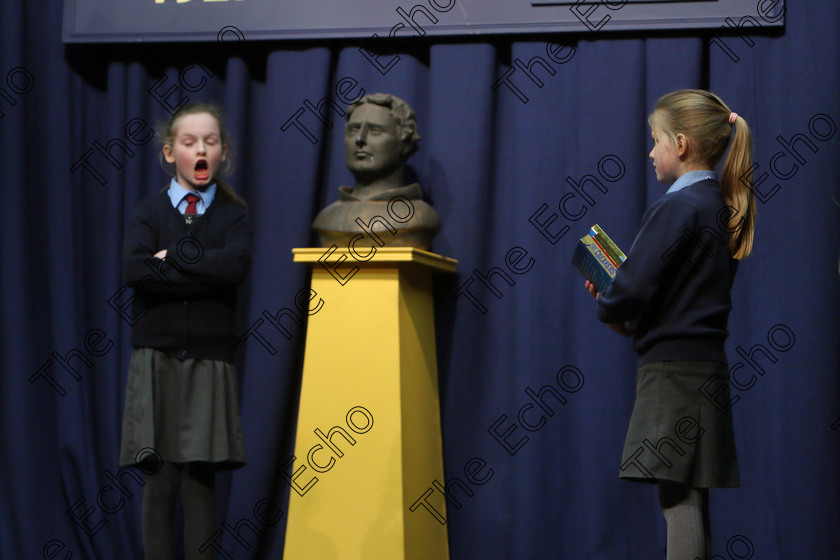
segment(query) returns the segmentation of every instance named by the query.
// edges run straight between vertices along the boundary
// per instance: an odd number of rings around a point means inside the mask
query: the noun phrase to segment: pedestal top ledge
[[[428,266],[444,272],[455,273],[458,260],[414,247],[383,247],[377,248],[375,253],[371,258],[360,259],[358,253],[352,251],[348,248],[338,248],[334,246],[327,248],[292,248],[294,262],[312,263],[317,262],[334,262],[345,259],[355,264],[364,263],[413,263]]]

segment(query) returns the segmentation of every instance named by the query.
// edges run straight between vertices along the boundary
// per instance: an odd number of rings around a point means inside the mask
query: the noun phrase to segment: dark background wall
[[[2,389],[0,396],[0,558],[141,559],[139,484],[123,475],[124,492],[114,493],[130,332],[119,265],[124,222],[136,202],[167,184],[151,133],[181,99],[218,102],[224,109],[237,147],[234,187],[250,202],[255,238],[253,269],[241,295],[241,332],[267,313],[293,306],[295,294],[308,285],[308,269],[291,261],[291,248],[313,245],[309,222],[352,179],[344,165],[340,117],[325,107],[325,124],[304,103],[383,91],[405,98],[418,113],[421,147],[410,164],[443,222],[433,250],[459,259],[459,275],[436,283],[438,347],[446,477],[461,476],[469,459],[482,458],[494,475],[447,513],[452,559],[656,559],[664,547],[664,526],[653,487],[617,480],[621,448],[634,394],[635,358],[627,342],[595,321],[594,307],[570,261],[575,241],[597,222],[623,247],[630,247],[644,209],[665,190],[652,173],[647,115],[657,97],[670,90],[694,86],[714,90],[753,127],[760,196],[755,253],[741,265],[734,289],[728,355],[738,372],[733,404],[742,486],[712,492],[714,550],[724,558],[833,559],[840,545],[838,350],[840,223],[836,124],[840,121],[837,23],[840,7],[827,0],[791,5],[783,33],[757,29],[748,39],[705,32],[494,37],[397,45],[399,60],[384,72],[362,56],[356,43],[244,43],[66,46],[61,43],[61,2],[36,1],[0,4],[0,149]],[[287,510],[289,490],[279,473],[291,454],[305,330],[294,327],[290,339],[265,325],[266,344],[251,336],[243,345],[239,358],[243,420],[250,464],[243,470],[221,477],[222,516],[229,524],[251,517],[260,499]],[[529,400],[524,390],[553,384],[569,398],[537,432],[516,431],[507,441],[522,447],[508,451],[487,431],[504,414],[503,432]],[[243,546],[227,535],[220,541],[232,558],[278,558],[282,551],[285,517]],[[514,285],[496,278],[500,299],[474,279],[471,300],[458,289],[493,266],[506,270]],[[555,376],[565,365],[577,368],[584,385],[563,389]],[[584,192],[567,202],[578,219],[560,213],[559,202],[588,176]],[[526,252],[519,275],[506,268],[506,255]],[[514,64],[538,58],[533,81]]]

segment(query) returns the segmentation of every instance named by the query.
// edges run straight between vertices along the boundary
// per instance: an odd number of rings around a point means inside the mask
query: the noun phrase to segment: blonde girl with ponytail
[[[638,356],[635,404],[630,418],[619,475],[621,479],[658,484],[660,504],[667,524],[667,560],[712,558],[708,488],[733,487],[740,485],[731,411],[728,364],[724,349],[732,303],[730,294],[739,262],[753,250],[756,211],[752,180],[752,140],[748,124],[711,91],[679,90],[660,97],[648,118],[654,145],[650,153],[658,181],[671,186],[645,213],[638,235],[610,287],[598,294],[590,282],[585,285],[597,301],[597,317],[612,329],[633,339],[633,347]],[[723,159],[720,179],[714,170]]]

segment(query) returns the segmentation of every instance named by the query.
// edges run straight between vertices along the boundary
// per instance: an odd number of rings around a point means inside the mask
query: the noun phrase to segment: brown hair
[[[720,98],[711,92],[700,90],[680,90],[663,95],[657,102],[648,120],[652,128],[655,124],[676,146],[676,134],[685,134],[697,160],[714,168],[722,158],[732,139],[731,146],[724,162],[720,182],[721,191],[729,212],[726,229],[729,235],[729,246],[731,257],[740,260],[750,255],[753,246],[756,211],[755,195],[752,186],[752,172],[753,166],[751,132],[745,120],[738,115],[734,122],[734,139],[733,126],[729,121],[732,112]]]
[[[177,128],[177,123],[180,118],[191,114],[206,113],[213,117],[218,124],[222,146],[227,149],[227,155],[224,167],[219,170],[219,175],[214,178],[217,188],[217,195],[224,201],[243,206],[247,209],[247,204],[221,176],[230,172],[232,165],[232,144],[230,135],[225,125],[221,111],[216,105],[207,103],[190,103],[181,108],[163,127],[164,133],[160,138],[161,148],[167,145],[172,146]],[[175,176],[174,165],[166,162],[161,150],[159,157],[161,164],[170,175]]]

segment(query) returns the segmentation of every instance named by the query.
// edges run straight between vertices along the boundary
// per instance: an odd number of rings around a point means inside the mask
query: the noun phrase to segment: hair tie
[[[731,112],[728,119],[729,124],[735,124],[738,114],[734,112]]]

